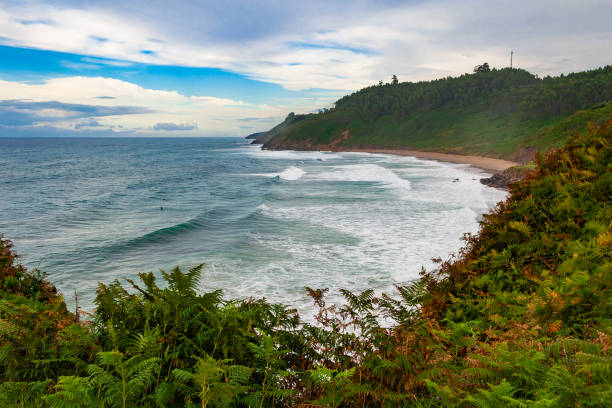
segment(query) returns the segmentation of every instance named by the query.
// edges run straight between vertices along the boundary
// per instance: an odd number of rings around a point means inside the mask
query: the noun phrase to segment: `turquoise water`
[[[362,289],[372,287],[379,291],[393,292],[393,285],[416,278],[421,267],[432,268],[431,257],[445,257],[461,248],[463,233],[477,231],[477,218],[505,196],[504,192],[481,185],[478,180],[486,174],[469,166],[426,161],[408,157],[355,153],[279,152],[262,151],[240,139],[0,139],[0,233],[13,240],[24,264],[45,271],[70,303],[75,289],[82,307],[91,309],[97,283],[135,277],[138,272],[206,264],[201,290],[222,288],[229,297],[262,297],[295,305],[306,312],[310,303],[302,287],[329,287],[333,297],[337,297],[339,288]]]

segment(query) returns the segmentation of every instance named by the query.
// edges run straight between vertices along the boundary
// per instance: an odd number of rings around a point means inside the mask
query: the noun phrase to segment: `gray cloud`
[[[196,124],[186,124],[166,123],[157,123],[153,128],[153,130],[158,131],[181,131],[194,130],[199,128]]]
[[[78,129],[80,130],[61,128],[49,125],[39,126],[22,126],[20,127],[4,126],[0,123],[0,137],[85,137],[111,137],[122,136],[124,137],[137,136],[134,132],[126,131],[117,132],[101,127]]]
[[[20,24],[25,25],[52,25],[53,23],[52,21],[48,20],[41,19],[39,20],[30,20],[24,19],[22,20],[17,20]]]
[[[25,110],[34,110],[53,109],[68,112],[75,116],[108,116],[121,115],[138,114],[153,113],[154,111],[148,108],[133,106],[105,106],[67,103],[55,101],[45,101],[41,102],[25,100],[4,100],[0,102],[0,109]]]
[[[12,129],[12,133],[17,129],[22,128],[26,134],[38,134],[48,126],[52,127],[52,123],[76,121],[73,126],[76,132],[86,128],[100,128],[104,126],[94,118],[114,116],[149,113],[153,110],[134,106],[103,106],[65,103],[54,101],[38,102],[26,100],[1,100],[0,105],[0,125],[6,129]]]
[[[150,113],[154,111],[147,108],[132,106],[107,106],[76,104],[65,103],[54,101],[39,102],[24,100],[4,100],[0,102],[0,124],[7,126],[21,126],[32,125],[43,122],[53,122],[86,118],[140,114]]]
[[[107,42],[108,40],[108,38],[96,36],[94,35],[90,35],[90,38],[95,41],[102,43]]]
[[[88,120],[77,122],[74,126],[75,129],[80,129],[84,127],[101,127],[102,125],[96,120],[92,118],[89,118]]]
[[[252,117],[240,118],[236,119],[236,121],[241,122],[262,122],[277,121],[279,118],[275,116],[271,117]]]

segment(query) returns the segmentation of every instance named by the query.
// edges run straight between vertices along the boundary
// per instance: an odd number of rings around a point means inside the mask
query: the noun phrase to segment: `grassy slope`
[[[334,146],[338,148],[404,148],[452,153],[480,155],[513,160],[525,148],[534,147],[543,153],[552,147],[559,147],[566,141],[568,132],[586,128],[586,121],[600,122],[605,120],[612,111],[612,103],[606,103],[588,110],[579,111],[567,117],[559,117],[537,120],[521,120],[516,113],[502,114],[492,110],[476,111],[454,108],[443,108],[425,111],[407,118],[401,119],[390,116],[383,117],[371,123],[354,120],[348,120],[333,112],[322,118],[311,118],[298,123],[281,133],[266,146],[271,148],[280,147],[298,148],[313,147],[323,147],[339,137],[344,130],[349,129],[350,137]]]
[[[295,115],[294,113],[290,113],[285,119],[285,120],[274,127],[268,131],[256,133],[259,135],[255,138],[258,143],[267,143],[272,139],[286,133],[291,129],[292,125],[294,125],[305,119],[307,119],[313,115]]]

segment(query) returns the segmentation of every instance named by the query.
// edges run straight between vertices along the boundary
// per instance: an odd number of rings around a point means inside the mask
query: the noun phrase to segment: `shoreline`
[[[354,148],[352,149],[333,149],[334,152],[354,152],[388,154],[402,156],[410,156],[422,159],[426,159],[452,163],[459,164],[468,164],[481,169],[496,173],[502,172],[511,167],[519,165],[519,163],[501,159],[490,158],[482,156],[477,156],[443,153],[402,149],[380,149]]]

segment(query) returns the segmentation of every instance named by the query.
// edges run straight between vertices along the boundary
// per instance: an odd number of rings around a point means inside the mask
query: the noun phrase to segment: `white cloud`
[[[93,120],[83,120],[84,113],[77,118],[61,104],[73,104],[77,107],[86,106],[108,107],[113,109],[96,109],[96,128],[116,129],[138,133],[146,133],[156,128],[160,131],[173,130],[158,124],[176,124],[183,125],[181,135],[196,136],[238,136],[244,133],[239,119],[246,117],[261,118],[260,126],[271,126],[281,119],[287,112],[287,106],[254,105],[232,100],[207,96],[185,96],[173,91],[147,89],[131,83],[111,78],[71,77],[51,79],[39,84],[33,84],[0,80],[0,101],[17,100],[31,102],[34,107],[36,102],[56,101],[62,103],[57,106],[45,107],[44,111],[30,112],[41,118],[37,126],[51,126],[68,129],[92,126]]]
[[[149,4],[116,7],[62,8],[43,4],[7,6],[0,9],[0,31],[6,44],[39,48],[147,63],[221,68],[244,74],[256,79],[280,84],[289,89],[322,88],[333,89],[356,89],[398,73],[401,80],[421,80],[470,71],[475,64],[485,61],[498,66],[507,66],[509,50],[514,50],[517,64],[539,74],[551,74],[591,68],[608,63],[612,50],[612,29],[608,19],[612,12],[612,2],[600,0],[566,1],[517,1],[509,2],[477,0],[441,1],[403,3],[359,2],[352,5],[334,4],[264,5],[270,15],[243,16],[230,5],[226,7],[198,6],[178,2],[170,16],[162,10],[142,11]],[[225,37],[222,29],[240,31],[246,22],[255,19],[261,20],[250,36]],[[270,20],[270,27],[266,27],[266,18]],[[24,15],[30,20],[24,24]]]

